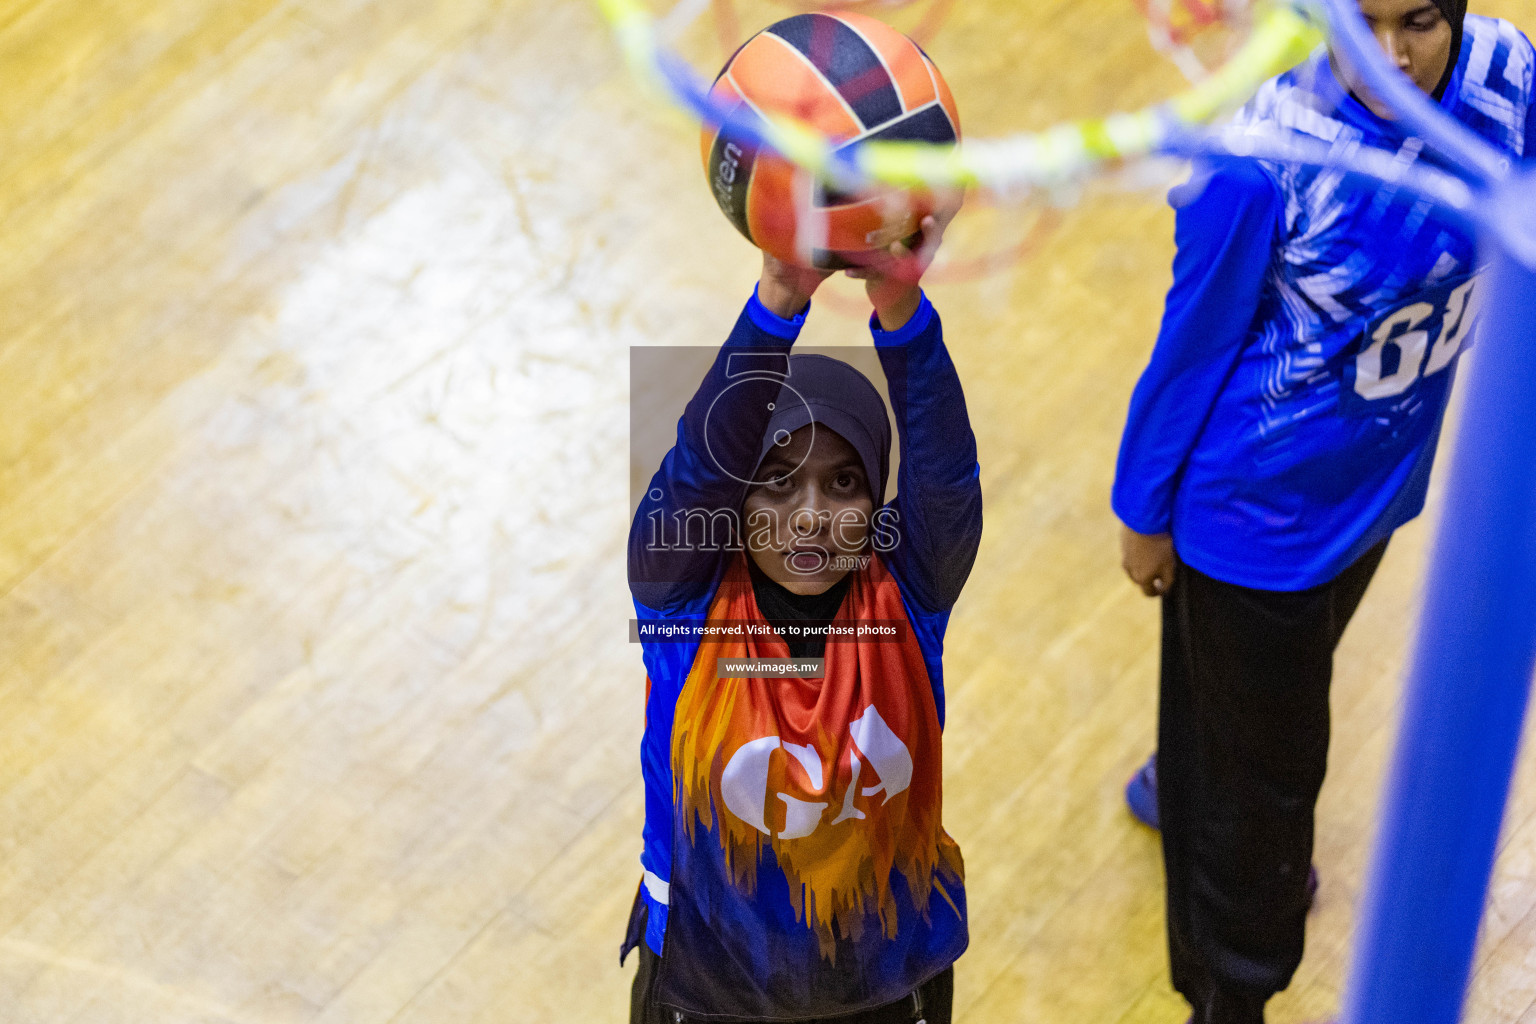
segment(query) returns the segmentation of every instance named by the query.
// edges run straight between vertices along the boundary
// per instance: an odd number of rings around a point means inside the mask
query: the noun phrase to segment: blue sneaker
[[[1136,820],[1155,830],[1160,830],[1160,820],[1158,804],[1157,757],[1155,751],[1129,781],[1125,788],[1125,799],[1130,812]],[[1310,866],[1307,881],[1307,904],[1309,909],[1313,906],[1319,886],[1319,876],[1315,866]]]
[[[1125,786],[1125,800],[1132,815],[1143,824],[1155,830],[1160,829],[1156,767],[1157,759],[1155,751]]]

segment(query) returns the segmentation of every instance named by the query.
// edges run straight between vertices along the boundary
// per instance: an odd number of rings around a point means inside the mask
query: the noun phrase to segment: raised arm
[[[887,518],[876,535],[884,550],[886,561],[909,597],[929,612],[947,612],[955,603],[973,565],[982,532],[982,509],[976,446],[957,372],[944,343],[939,316],[917,284],[921,274],[933,257],[953,209],[923,221],[923,245],[913,254],[899,243],[892,247],[893,264],[853,273],[864,278],[874,310],[870,325],[885,376],[902,448],[896,495],[881,514]]]
[[[679,422],[677,438],[643,495],[632,524],[628,550],[628,569],[631,592],[640,605],[658,611],[672,610],[707,591],[715,582],[727,552],[733,550],[740,507],[756,464],[790,348],[798,336],[812,294],[827,274],[786,265],[765,254],[763,276]]]
[[[940,318],[924,295],[906,323],[889,330],[883,329],[877,313],[870,326],[886,378],[902,450],[896,494],[888,506],[895,519],[887,525],[899,542],[887,555],[887,562],[913,598],[929,611],[946,612],[956,602],[973,566],[982,533],[982,505],[976,445],[958,375],[944,343]]]

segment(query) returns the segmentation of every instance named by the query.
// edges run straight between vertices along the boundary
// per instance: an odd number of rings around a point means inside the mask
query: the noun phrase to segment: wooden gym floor
[[[638,92],[591,5],[581,0],[5,0],[0,6],[0,695],[0,1017],[6,1024],[621,1021],[631,974],[614,956],[639,871],[641,663],[624,639],[629,347],[719,342],[755,279],[755,255],[711,206],[691,129]],[[1176,1024],[1184,1011],[1165,980],[1158,845],[1123,812],[1119,788],[1153,742],[1156,610],[1121,578],[1107,495],[1123,407],[1152,337],[1169,271],[1171,217],[1154,192],[1087,198],[1031,258],[990,277],[932,287],[969,394],[988,500],[985,548],[950,632],[947,823],[967,854],[973,945],[958,967],[959,1021]],[[994,134],[1154,101],[1178,86],[1126,0],[961,0],[929,49],[952,83],[971,134]],[[1324,879],[1303,969],[1271,1019],[1294,1024],[1335,1009],[1423,562],[1424,524],[1399,536],[1339,656],[1333,767],[1321,808],[1318,863]],[[1471,1004],[1473,1021],[1536,1023],[1536,769],[1528,758],[1508,829]],[[846,281],[807,330],[807,342],[867,344]],[[1476,7],[1536,29],[1536,0],[1491,0]],[[719,61],[708,21],[687,42],[701,66]],[[746,30],[786,10],[753,0],[738,11]]]

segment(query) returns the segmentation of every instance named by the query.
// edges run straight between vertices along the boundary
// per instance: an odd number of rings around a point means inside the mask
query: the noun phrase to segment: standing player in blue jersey
[[[1132,397],[1113,493],[1127,574],[1146,594],[1162,596],[1163,627],[1158,752],[1127,790],[1134,811],[1163,830],[1171,977],[1201,1023],[1261,1023],[1267,998],[1287,986],[1302,956],[1315,806],[1326,768],[1332,655],[1395,530],[1420,512],[1459,352],[1467,340],[1479,294],[1473,241],[1411,197],[1342,189],[1337,173],[1258,161],[1203,168],[1169,195],[1177,212],[1174,278],[1155,349]],[[1465,13],[1465,0],[1360,0],[1360,8],[1388,56],[1449,114],[1516,160],[1528,159],[1536,140],[1532,45],[1513,25]],[[1356,143],[1433,161],[1345,66],[1323,54],[1266,84],[1237,119],[1260,130],[1293,130],[1339,145]]]
[[[789,355],[824,273],[787,266],[765,255],[762,280],[679,423],[678,435],[637,510],[629,546],[629,571],[648,678],[642,764],[646,801],[642,877],[623,951],[641,951],[631,1007],[631,1024],[710,1020],[949,1024],[954,962],[968,942],[960,850],[942,828],[943,638],[951,610],[974,562],[982,528],[975,440],[937,314],[915,283],[862,270],[875,311],[870,324],[902,443],[897,494],[886,502],[891,423],[879,391],[851,365],[820,355]],[[925,218],[922,260],[931,257],[939,226]],[[811,669],[788,659],[817,659]]]

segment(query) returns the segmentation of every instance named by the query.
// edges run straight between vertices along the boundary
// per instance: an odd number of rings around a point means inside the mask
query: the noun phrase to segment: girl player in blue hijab
[[[1459,351],[1467,344],[1479,297],[1473,240],[1409,196],[1342,189],[1337,173],[1261,162],[1233,162],[1197,171],[1169,196],[1177,212],[1174,276],[1155,349],[1132,397],[1113,492],[1127,574],[1148,596],[1161,596],[1163,624],[1158,751],[1126,790],[1134,813],[1162,829],[1172,981],[1202,1023],[1256,1024],[1270,995],[1286,987],[1302,956],[1316,800],[1326,771],[1332,655],[1396,528],[1420,513]],[[1509,23],[1467,14],[1464,0],[1360,0],[1360,8],[1385,52],[1441,108],[1518,162],[1536,147],[1532,44]],[[1322,54],[1264,85],[1237,120],[1262,130],[1303,132],[1335,145],[1358,144],[1397,152],[1401,160],[1435,160],[1335,56]]]
[[[892,432],[885,403],[869,379],[839,359],[790,352],[825,272],[791,267],[765,255],[762,279],[680,421],[677,437],[639,505],[629,540],[629,573],[647,673],[646,718],[641,750],[646,802],[641,881],[623,951],[640,950],[630,1024],[715,1020],[861,1024],[949,1024],[954,962],[968,943],[961,852],[942,827],[943,640],[950,612],[973,565],[982,525],[976,449],[963,394],[937,315],[911,275],[931,258],[943,226],[928,216],[917,254],[894,242],[891,255],[911,281],[883,266],[861,269],[875,311],[870,324],[902,446],[895,496],[886,501]]]

